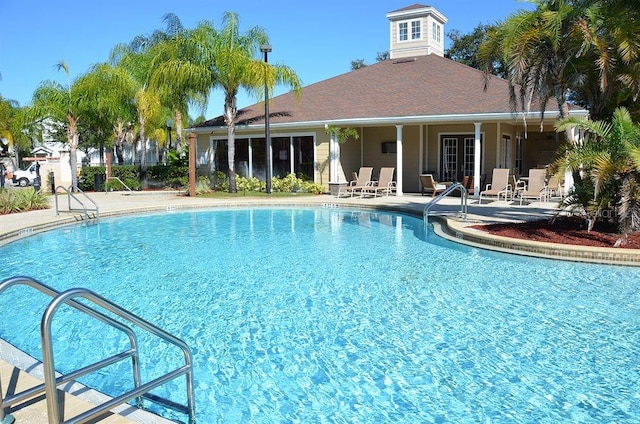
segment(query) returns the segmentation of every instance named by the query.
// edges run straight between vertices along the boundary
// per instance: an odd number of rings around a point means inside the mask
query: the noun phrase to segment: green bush
[[[6,214],[34,210],[45,209],[49,208],[49,200],[46,194],[41,191],[37,191],[32,187],[25,189],[12,190],[6,189],[0,189],[0,214]]]
[[[228,181],[227,174],[221,171],[213,171],[211,180],[212,186],[216,191],[228,191],[229,187],[229,183]]]
[[[325,192],[325,188],[321,185],[296,177],[294,174],[290,174],[283,178],[276,177],[272,178],[272,192],[295,193],[308,193],[321,194]],[[254,177],[249,178],[241,177],[236,174],[236,186],[238,191],[251,191],[262,192],[266,191],[266,182],[261,181]],[[212,175],[214,189],[221,191],[228,191],[229,185],[227,177],[225,173],[216,170]]]
[[[210,180],[205,176],[201,176],[197,179],[196,186],[196,194],[202,194],[209,193],[213,191],[211,187]]]
[[[155,165],[147,167],[147,177],[148,183],[152,186],[179,188],[188,187],[188,166],[176,165]],[[111,177],[116,177],[122,181],[128,187],[133,190],[138,190],[141,188],[140,175],[140,167],[131,165],[118,165],[111,167]],[[82,168],[79,181],[79,188],[84,191],[93,191],[95,187],[94,183],[96,174],[106,175],[106,168],[103,166],[89,166]],[[125,187],[116,179],[110,179],[107,184],[107,189],[116,191],[125,190]]]
[[[189,171],[188,166],[178,165],[157,165],[148,167],[147,172],[147,176],[149,180],[162,183],[164,187],[180,188],[188,186],[188,173]]]

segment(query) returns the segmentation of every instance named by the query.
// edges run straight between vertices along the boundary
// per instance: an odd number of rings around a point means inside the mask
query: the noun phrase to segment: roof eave
[[[363,118],[334,119],[315,121],[306,121],[286,123],[271,123],[269,128],[280,129],[321,128],[328,124],[338,126],[365,126],[388,125],[414,124],[423,123],[427,124],[434,123],[475,122],[518,121],[523,122],[542,118],[541,112],[530,112],[525,115],[522,113],[500,112],[498,113],[466,114],[452,114],[398,117]],[[199,134],[227,131],[227,126],[188,128],[187,130]],[[236,130],[256,130],[264,128],[264,123],[260,124],[242,125],[236,125]],[[588,117],[588,111],[583,109],[570,110],[571,117]],[[551,112],[545,112],[545,120],[555,120],[556,118]]]

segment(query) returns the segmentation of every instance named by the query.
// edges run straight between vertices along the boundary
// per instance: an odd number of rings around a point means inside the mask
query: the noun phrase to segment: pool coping
[[[489,250],[512,254],[558,260],[606,265],[640,266],[640,250],[634,249],[583,246],[518,239],[491,234],[479,228],[473,228],[458,220],[444,217],[434,216],[434,232],[445,239],[470,246]]]

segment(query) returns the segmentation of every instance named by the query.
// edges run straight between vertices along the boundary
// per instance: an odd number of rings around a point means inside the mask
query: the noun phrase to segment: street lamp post
[[[171,118],[167,119],[166,124],[168,131],[168,140],[169,138],[168,150],[172,149],[171,148],[172,137],[171,133],[172,129],[172,125],[173,123],[171,119],[169,119]]]
[[[269,122],[269,109],[268,102],[269,98],[267,72],[267,66],[265,66],[265,128],[266,172],[266,193],[269,194],[272,192],[271,158],[271,142]],[[264,59],[265,65],[268,64],[268,53],[272,51],[272,46],[268,44],[264,44],[259,48],[264,54]]]

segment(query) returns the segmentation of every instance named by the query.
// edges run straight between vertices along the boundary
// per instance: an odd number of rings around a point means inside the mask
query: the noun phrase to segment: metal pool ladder
[[[78,188],[75,189],[76,193],[80,194],[89,202],[93,204],[93,207],[86,206],[79,197],[74,194],[74,190],[71,186],[67,188],[63,186],[57,186],[54,192],[55,205],[56,217],[60,214],[61,210],[59,209],[58,198],[58,190],[60,189],[67,193],[67,199],[68,209],[66,212],[80,211],[84,213],[79,218],[88,221],[91,219],[99,219],[99,209],[97,204],[88,195]],[[72,199],[81,206],[79,208],[72,208]],[[88,212],[94,212],[91,214]]]
[[[460,190],[461,196],[461,208],[460,213],[466,222],[467,216],[467,202],[468,194],[466,189],[461,183],[457,182],[448,187],[425,206],[423,213],[423,218],[425,230],[428,226],[428,220],[429,212],[430,208],[443,198],[452,192],[457,189]]]
[[[44,383],[3,399],[3,392],[0,386],[0,424],[9,424],[14,422],[13,417],[5,414],[4,410],[11,405],[22,402],[45,392],[49,424],[55,424],[63,422],[60,413],[57,386],[131,357],[134,388],[131,390],[68,420],[63,423],[79,423],[84,422],[135,398],[141,409],[143,397],[188,415],[190,424],[195,424],[195,405],[194,400],[192,355],[188,346],[185,342],[117,305],[103,297],[87,289],[75,288],[60,292],[30,277],[16,276],[0,282],[0,295],[7,289],[16,285],[27,285],[53,298],[43,313],[41,323],[41,336]],[[129,347],[121,352],[92,364],[56,378],[51,333],[52,321],[57,310],[63,303],[126,334],[129,339]],[[140,379],[138,339],[129,324],[132,324],[181,349],[184,357],[184,365],[142,385]],[[163,384],[182,375],[186,375],[187,406],[147,393]],[[99,307],[117,316],[128,324],[123,323],[95,308]],[[83,304],[77,298],[85,299]]]

